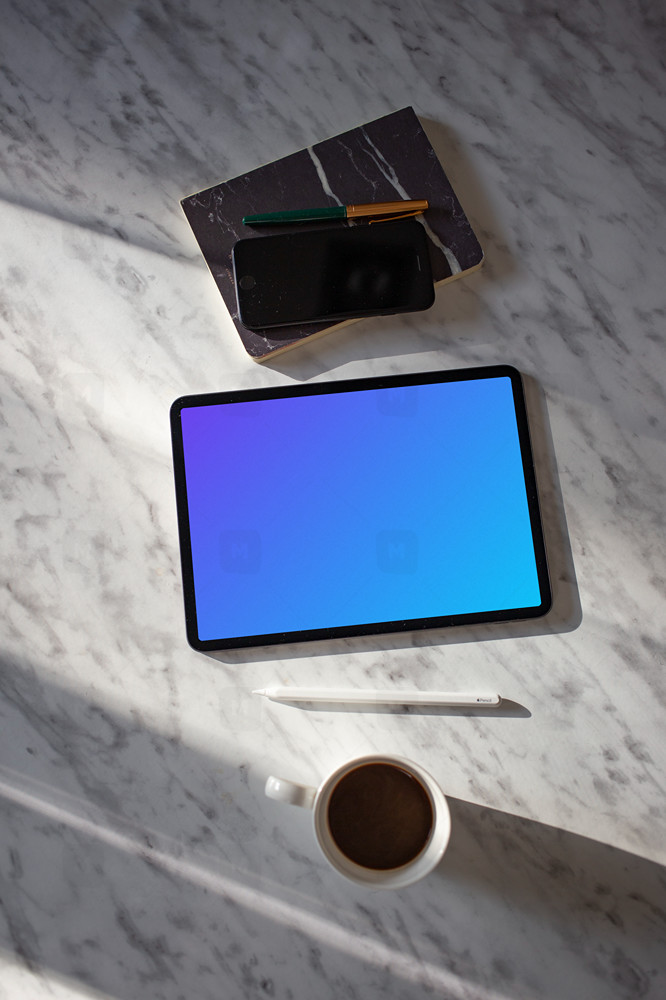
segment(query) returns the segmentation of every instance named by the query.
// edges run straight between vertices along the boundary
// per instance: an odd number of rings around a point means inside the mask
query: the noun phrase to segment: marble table
[[[657,6],[584,0],[574,6],[481,0],[477,3],[219,0],[53,3],[7,0],[0,35],[0,303],[3,625],[0,713],[0,1000],[311,998],[445,997],[449,1000],[658,998],[666,995],[664,504],[665,479],[664,20]],[[185,393],[495,363],[515,364],[526,376],[555,603],[544,621],[205,656],[185,642],[168,420],[170,402]],[[411,103],[421,118],[485,249],[484,269],[438,291],[435,307],[425,314],[362,321],[260,367],[245,355],[178,205],[190,193]],[[398,892],[364,891],[332,872],[318,853],[305,812],[263,798],[270,772],[313,782],[351,755],[378,751],[400,752],[426,766],[450,796],[454,827],[449,852],[430,878]],[[258,700],[250,690],[270,683],[498,689],[509,703],[498,711],[310,710]]]

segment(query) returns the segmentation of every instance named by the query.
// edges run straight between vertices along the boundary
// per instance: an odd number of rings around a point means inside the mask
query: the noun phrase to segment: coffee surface
[[[382,870],[397,868],[413,860],[427,843],[433,824],[433,811],[429,795],[421,783],[407,771],[395,765],[384,763],[368,763],[355,768],[340,779],[331,794],[328,809],[328,821],[331,834],[339,850],[355,863],[367,868]]]

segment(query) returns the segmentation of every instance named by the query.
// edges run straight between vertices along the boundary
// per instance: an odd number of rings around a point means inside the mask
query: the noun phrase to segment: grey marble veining
[[[666,991],[664,513],[664,117],[664,18],[655,6],[584,2],[571,9],[503,0],[466,4],[356,2],[263,4],[256,0],[58,4],[5,2],[0,37],[0,407],[4,632],[0,676],[0,999],[151,998],[447,997],[456,1000],[658,998]],[[500,362],[513,363],[527,375],[533,436],[555,595],[554,612],[542,623],[251,652],[214,658],[193,653],[185,643],[167,417],[171,400],[187,392]],[[442,289],[429,313],[357,323],[261,368],[247,359],[181,213],[181,197],[409,104],[417,111],[486,252],[483,270]],[[412,757],[433,773],[452,800],[452,846],[433,877],[399,893],[369,893],[330,873],[317,851],[305,812],[265,800],[262,786],[270,772],[313,783],[351,755],[386,750]],[[250,690],[272,683],[498,689],[507,700],[501,711],[312,711],[256,700]]]

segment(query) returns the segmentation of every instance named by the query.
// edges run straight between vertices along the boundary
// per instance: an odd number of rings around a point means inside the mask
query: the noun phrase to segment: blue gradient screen
[[[182,407],[180,413],[197,628],[200,641],[475,614],[538,606],[541,599],[511,379],[504,376]]]

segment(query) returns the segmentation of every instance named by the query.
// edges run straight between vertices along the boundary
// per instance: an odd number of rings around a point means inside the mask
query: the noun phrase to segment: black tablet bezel
[[[176,499],[187,640],[194,650],[206,651],[263,646],[328,639],[520,620],[542,617],[550,610],[552,599],[522,378],[518,370],[508,364],[482,367],[363,378],[183,396],[173,402],[170,413]],[[487,611],[458,615],[369,623],[365,624],[201,640],[198,635],[181,421],[181,411],[189,407],[330,393],[339,393],[377,388],[397,388],[406,386],[507,377],[511,380],[519,441],[541,602],[538,606]]]

